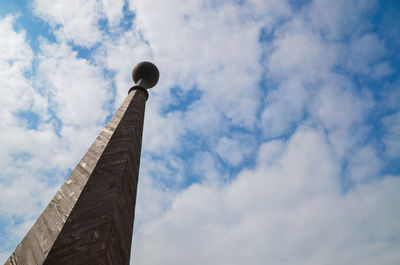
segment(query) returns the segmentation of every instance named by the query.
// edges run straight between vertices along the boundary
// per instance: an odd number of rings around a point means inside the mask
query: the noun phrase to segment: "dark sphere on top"
[[[146,88],[151,88],[155,86],[157,83],[159,79],[159,73],[158,69],[154,64],[150,62],[145,61],[136,65],[133,70],[132,75],[133,80],[136,84],[140,79],[144,79],[146,83],[149,86]]]

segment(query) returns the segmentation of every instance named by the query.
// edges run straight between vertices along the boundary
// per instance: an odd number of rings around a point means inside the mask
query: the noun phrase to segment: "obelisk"
[[[104,265],[128,265],[130,261],[130,255],[140,159],[145,106],[148,95],[147,89],[155,86],[159,78],[159,72],[156,66],[149,62],[143,62],[136,65],[131,75],[136,85],[129,90],[128,96],[72,172],[66,181],[59,190],[5,264],[10,265]]]

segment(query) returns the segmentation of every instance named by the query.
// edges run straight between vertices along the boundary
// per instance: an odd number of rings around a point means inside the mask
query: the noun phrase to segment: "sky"
[[[152,90],[146,107],[142,153],[131,260],[133,265],[228,264],[269,264],[348,265],[361,264],[399,265],[400,258],[400,2],[395,0],[168,0],[0,0],[0,263],[6,260],[122,102],[133,84],[130,71],[137,63],[145,60],[154,62],[160,70],[160,81]]]

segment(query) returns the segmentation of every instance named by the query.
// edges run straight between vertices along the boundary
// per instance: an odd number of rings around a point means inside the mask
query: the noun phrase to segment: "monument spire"
[[[132,75],[135,85],[129,91],[128,96],[61,187],[24,238],[4,265],[77,265],[82,264],[89,265],[129,265],[138,179],[145,105],[148,97],[147,89],[155,86],[159,78],[159,72],[156,66],[149,62],[142,62],[135,66]]]

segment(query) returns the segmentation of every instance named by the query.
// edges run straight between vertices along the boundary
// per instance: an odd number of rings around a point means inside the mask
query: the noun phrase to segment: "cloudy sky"
[[[136,63],[145,60],[153,61],[162,73],[158,84],[151,92],[147,104],[131,264],[139,265],[302,264],[368,264],[399,265],[400,256],[400,2],[395,0],[168,0],[0,0],[0,263],[5,261],[121,103],[132,85],[131,70]]]

